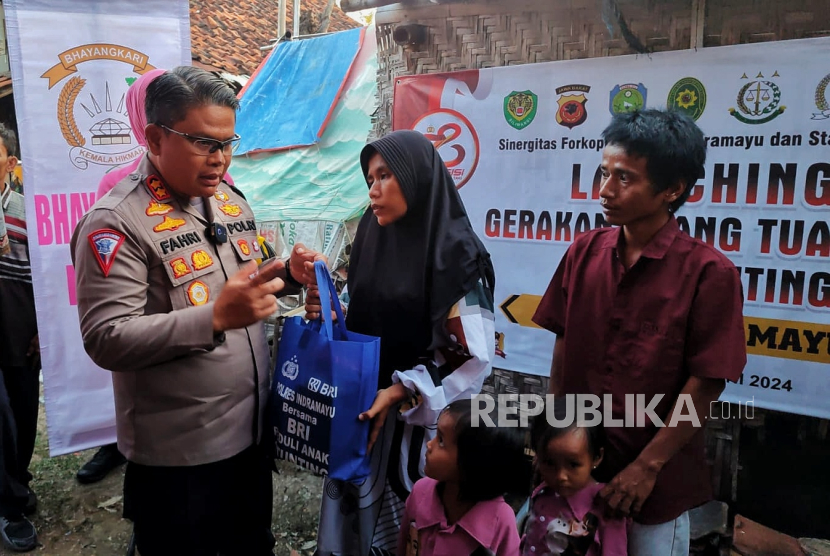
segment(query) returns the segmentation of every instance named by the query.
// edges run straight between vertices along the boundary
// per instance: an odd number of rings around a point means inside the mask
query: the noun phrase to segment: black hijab
[[[453,180],[432,143],[416,131],[396,131],[365,146],[359,157],[365,177],[371,156],[378,152],[397,179],[407,203],[407,212],[402,218],[384,227],[380,226],[371,210],[367,210],[360,221],[351,251],[348,278],[350,300],[347,322],[349,330],[381,337],[380,388],[390,385],[393,371],[410,369],[445,339],[433,336],[433,330],[453,306],[481,280],[492,295],[495,282],[494,272],[489,254],[473,230]]]

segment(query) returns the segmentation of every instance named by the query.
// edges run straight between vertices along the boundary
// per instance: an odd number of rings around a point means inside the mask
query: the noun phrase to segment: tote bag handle
[[[334,340],[333,328],[331,320],[332,302],[337,318],[337,325],[343,338],[345,338],[347,333],[344,316],[338,298],[336,290],[325,262],[321,261],[315,261],[314,265],[318,288],[320,292],[321,310],[320,316],[329,339]]]

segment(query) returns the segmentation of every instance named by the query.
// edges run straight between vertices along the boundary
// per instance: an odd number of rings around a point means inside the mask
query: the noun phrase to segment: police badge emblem
[[[105,277],[107,277],[114,261],[118,250],[125,239],[124,235],[114,230],[108,229],[100,229],[92,232],[88,236],[88,240],[98,263]]]
[[[559,108],[556,114],[556,119],[557,123],[570,129],[580,125],[586,121],[587,117],[587,111],[585,105],[588,99],[586,95],[590,90],[590,86],[573,84],[560,87],[555,90],[556,94],[561,95],[557,101]]]

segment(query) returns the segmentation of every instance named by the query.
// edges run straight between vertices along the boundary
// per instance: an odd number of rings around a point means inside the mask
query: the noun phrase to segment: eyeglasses
[[[193,153],[203,156],[208,156],[220,149],[224,155],[230,155],[234,153],[238,147],[241,137],[236,133],[233,137],[225,141],[221,141],[214,139],[196,136],[175,130],[162,124],[155,124],[168,131],[176,134],[188,140],[193,147]]]

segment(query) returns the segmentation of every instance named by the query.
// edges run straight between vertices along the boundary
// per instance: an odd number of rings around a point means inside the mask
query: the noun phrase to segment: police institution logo
[[[480,152],[480,145],[478,136],[474,127],[464,115],[454,110],[448,109],[440,109],[421,116],[414,124],[412,129],[421,133],[433,143],[454,181],[458,189],[464,186],[474,174],[479,160]]]
[[[150,64],[148,55],[134,49],[114,44],[95,43],[77,46],[58,54],[59,63],[48,69],[41,77],[48,80],[48,90],[63,83],[56,99],[58,128],[69,148],[69,158],[73,165],[80,170],[86,170],[90,164],[106,166],[116,166],[128,163],[143,153],[143,149],[135,141],[131,133],[125,101],[127,89],[137,76],[155,68]],[[105,71],[111,76],[113,72],[106,65],[113,61],[126,64],[125,76],[101,81],[96,77]],[[85,63],[83,70],[94,69],[94,73],[81,73],[78,67]]]
[[[642,83],[634,84],[630,83],[615,86],[610,92],[609,109],[612,115],[643,109],[646,107],[647,97],[647,89]]]
[[[105,277],[107,277],[114,261],[119,248],[123,244],[125,237],[122,233],[109,229],[100,229],[92,232],[88,236],[88,241],[99,265]]]
[[[281,371],[283,376],[290,380],[294,380],[298,377],[299,373],[299,367],[296,355],[285,362],[282,367]]]
[[[830,98],[827,93],[827,89],[830,84],[830,74],[828,74],[819,82],[815,91],[815,105],[819,112],[813,114],[811,119],[816,120],[824,120],[830,118]]]
[[[512,92],[504,98],[504,116],[507,123],[516,129],[521,130],[531,124],[535,117],[537,111],[538,101],[538,96],[529,90],[519,92]]]
[[[691,77],[686,77],[676,82],[671,89],[668,95],[667,102],[667,106],[683,113],[695,120],[698,120],[705,110],[706,102],[706,91],[704,86],[698,79]]]
[[[769,79],[759,72],[754,79],[750,80],[744,72],[740,80],[748,80],[740,89],[737,95],[737,107],[728,108],[729,114],[744,124],[761,124],[771,121],[783,113],[786,107],[780,104],[782,94],[781,90],[773,80],[781,77],[776,70]]]
[[[586,107],[587,99],[586,94],[590,92],[590,86],[584,85],[573,84],[557,88],[555,91],[560,96],[557,101],[559,107],[556,114],[556,119],[557,123],[570,129],[580,125],[586,121],[587,117],[587,112]]]

